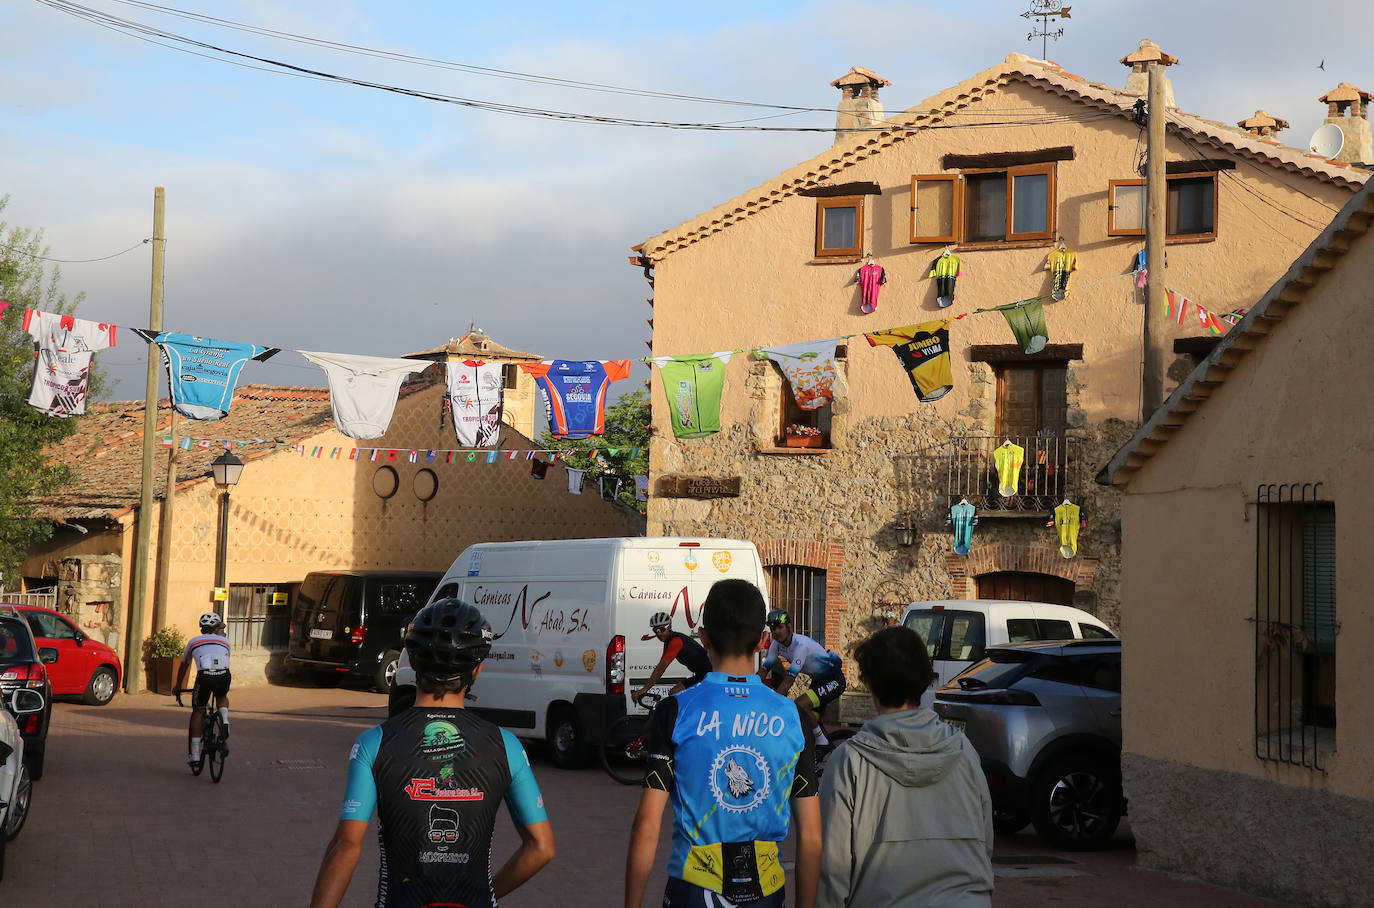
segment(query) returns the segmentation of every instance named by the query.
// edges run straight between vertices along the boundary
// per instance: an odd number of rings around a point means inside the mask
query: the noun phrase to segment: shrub
[[[156,630],[143,642],[144,658],[180,657],[184,651],[186,640],[180,631],[173,627],[164,627]]]

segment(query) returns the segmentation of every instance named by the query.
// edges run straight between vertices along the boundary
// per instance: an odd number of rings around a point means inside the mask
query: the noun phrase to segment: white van
[[[932,688],[938,688],[983,657],[985,646],[998,644],[1042,640],[1113,638],[1117,635],[1105,624],[1087,612],[1068,606],[1038,602],[1005,600],[944,600],[911,603],[903,612],[901,623],[919,633],[925,642],[937,676]]]
[[[555,764],[567,768],[581,765],[614,719],[628,712],[644,712],[629,701],[629,693],[644,683],[662,656],[663,646],[650,633],[649,618],[661,610],[672,615],[674,630],[694,635],[706,595],[716,581],[732,577],[749,580],[767,594],[767,584],[755,546],[749,541],[703,538],[653,537],[482,543],[465,548],[441,580],[429,601],[456,596],[478,607],[495,632],[495,642],[469,698],[472,711],[526,738],[547,738]],[[662,693],[689,674],[676,662],[655,689]]]

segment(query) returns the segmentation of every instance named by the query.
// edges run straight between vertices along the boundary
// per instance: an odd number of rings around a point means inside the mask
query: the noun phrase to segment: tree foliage
[[[42,231],[11,226],[0,219],[0,300],[10,303],[0,318],[0,569],[5,573],[0,588],[17,588],[19,566],[31,546],[52,536],[53,524],[36,517],[29,500],[31,496],[53,494],[72,478],[69,468],[48,461],[43,450],[75,433],[75,421],[46,416],[26,404],[34,367],[34,344],[21,325],[25,307],[69,315],[84,296],[70,299],[60,291],[60,271],[45,269]],[[0,215],[8,203],[8,196],[0,197]]]
[[[649,427],[651,423],[650,404],[645,391],[636,391],[623,395],[616,403],[606,406],[605,435],[572,441],[554,438],[546,432],[541,436],[540,445],[560,451],[559,458],[570,467],[588,471],[583,493],[597,489],[602,478],[608,483],[608,493],[618,478],[620,486],[616,499],[619,503],[645,513],[646,504],[636,500],[634,477],[648,474]]]

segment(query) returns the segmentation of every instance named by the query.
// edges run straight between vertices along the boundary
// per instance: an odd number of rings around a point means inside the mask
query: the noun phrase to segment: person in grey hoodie
[[[892,627],[877,632],[854,648],[861,679],[872,693],[877,713],[855,736],[840,745],[827,764],[821,782],[820,800],[823,822],[823,848],[818,908],[989,908],[994,886],[990,858],[994,841],[990,795],[977,753],[964,734],[939,719],[932,710],[918,706],[932,676],[929,655],[918,633],[906,627]]]

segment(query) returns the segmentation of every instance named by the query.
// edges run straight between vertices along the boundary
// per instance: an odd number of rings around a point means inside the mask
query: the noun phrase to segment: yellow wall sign
[[[227,588],[221,587],[213,588],[213,601],[220,602],[227,601],[228,595]]]
[[[284,605],[288,604],[289,595],[284,592],[274,592],[272,595],[271,605]]]

